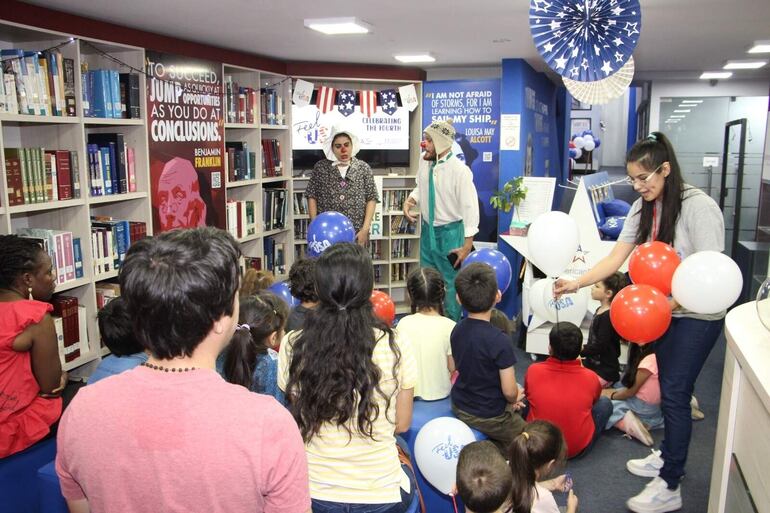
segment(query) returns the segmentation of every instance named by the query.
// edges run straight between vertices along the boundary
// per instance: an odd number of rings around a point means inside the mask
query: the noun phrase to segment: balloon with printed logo
[[[527,240],[530,261],[532,262],[549,277],[557,277],[572,263],[579,246],[579,231],[575,220],[565,213],[558,211],[549,211],[538,216],[530,226],[528,231]]]
[[[671,285],[674,274],[681,261],[680,257],[671,246],[660,241],[654,241],[640,245],[633,251],[629,260],[629,274],[633,284],[644,284],[653,286],[667,296],[671,294]]]
[[[462,268],[474,262],[481,262],[487,264],[495,271],[498,288],[501,293],[505,293],[511,281],[512,275],[512,269],[510,263],[505,255],[497,250],[489,248],[484,248],[472,252],[463,260]]]
[[[655,288],[649,285],[630,285],[621,290],[613,299],[610,309],[610,321],[617,332],[623,339],[640,344],[644,344],[652,342],[663,336],[670,324],[672,315],[671,308],[666,296]]]
[[[456,481],[456,471],[459,455],[464,446],[477,441],[471,429],[464,422],[452,417],[437,417],[426,423],[419,431],[415,439],[414,448],[415,461],[420,472],[425,479],[440,492],[447,495],[451,493]]]
[[[308,255],[312,257],[318,257],[325,249],[338,242],[353,242],[355,239],[355,230],[351,221],[344,215],[338,212],[328,211],[320,214],[309,224],[307,232]]]
[[[395,319],[395,304],[388,294],[379,290],[373,290],[370,299],[375,315],[384,322],[391,327]]]
[[[289,283],[282,281],[280,282],[276,282],[267,289],[272,292],[282,299],[291,309],[301,303],[298,299],[291,295]]]
[[[546,318],[552,322],[570,322],[580,327],[588,310],[588,288],[584,288],[575,293],[567,294],[562,295],[559,299],[555,299],[553,295],[553,280],[544,280],[548,281],[550,286],[544,291],[540,299],[543,303],[543,307],[546,313]]]
[[[739,297],[743,286],[743,277],[740,268],[728,255],[715,251],[702,251],[693,254],[684,259],[674,273],[672,281],[672,294],[675,300],[683,307],[698,314],[717,314],[732,306]]]

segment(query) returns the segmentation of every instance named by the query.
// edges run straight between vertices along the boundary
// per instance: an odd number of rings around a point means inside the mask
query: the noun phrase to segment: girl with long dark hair
[[[250,297],[241,300],[239,312],[239,324],[226,351],[223,372],[224,377],[228,382],[241,385],[254,392],[274,396],[280,403],[285,404],[283,392],[277,387],[277,363],[278,355],[275,349],[279,346],[288,315],[288,308],[285,302],[272,292],[263,290]]]
[[[562,491],[569,486],[565,475],[547,481],[545,480],[564,464],[567,452],[567,447],[562,433],[557,426],[547,421],[537,420],[526,425],[524,431],[514,438],[509,450],[509,463],[513,476],[512,513],[560,513],[552,493],[554,491]],[[570,488],[567,504],[567,513],[576,513],[579,501]]]
[[[306,445],[313,512],[354,511],[358,512],[399,513],[405,511],[413,497],[414,485],[407,492],[400,488],[406,477],[413,478],[400,464],[394,434],[408,430],[411,423],[413,394],[416,372],[411,347],[375,316],[370,301],[374,280],[371,259],[363,247],[348,242],[329,247],[317,260],[315,274],[319,305],[307,313],[303,330],[290,332],[284,339],[279,352],[279,385],[286,394],[290,410],[298,425]]]
[[[707,250],[724,251],[724,219],[715,201],[699,189],[685,183],[673,148],[668,138],[660,132],[654,132],[631,147],[626,160],[628,181],[641,196],[632,206],[618,240],[609,255],[577,280],[558,279],[553,292],[558,296],[591,285],[617,271],[637,245],[656,240],[672,245],[682,259],[694,253]],[[628,508],[636,512],[668,512],[681,508],[680,480],[683,476],[690,441],[692,424],[690,403],[695,381],[723,328],[725,312],[712,315],[695,314],[682,308],[671,298],[673,319],[667,331],[654,345],[659,372],[663,416],[665,421],[664,442],[659,453],[655,451],[645,459],[627,461],[627,469],[636,475],[654,477],[644,490],[627,502]]]

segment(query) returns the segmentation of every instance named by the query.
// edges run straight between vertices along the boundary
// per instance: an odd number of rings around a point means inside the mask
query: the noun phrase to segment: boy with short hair
[[[503,456],[492,442],[485,440],[470,443],[462,449],[459,456],[456,474],[456,492],[463,502],[467,513],[501,513],[510,502],[513,483],[511,472]]]
[[[119,295],[107,303],[97,314],[99,331],[102,341],[112,354],[102,359],[100,363],[88,379],[88,384],[91,385],[107,377],[118,374],[142,364],[148,360],[148,355],[134,334],[131,317],[128,312],[124,299]]]
[[[601,396],[601,387],[594,372],[582,366],[579,357],[584,335],[577,326],[568,322],[555,323],[549,335],[549,358],[544,362],[531,365],[525,377],[525,388],[530,408],[527,419],[529,422],[539,419],[550,421],[559,427],[564,434],[567,445],[569,458],[586,454],[599,437],[612,412],[612,403],[608,398]]]
[[[455,281],[458,300],[468,312],[468,317],[458,322],[452,333],[450,342],[459,376],[451,391],[452,409],[457,418],[486,435],[505,455],[511,442],[524,428],[524,419],[513,411],[512,405],[517,402],[519,393],[513,366],[516,361],[509,337],[501,330],[490,323],[492,309],[501,297],[494,270],[485,263],[473,263],[461,269]]]
[[[285,330],[287,332],[302,329],[307,312],[317,306],[319,300],[315,287],[315,260],[310,258],[303,258],[296,261],[292,266],[289,272],[289,282],[291,295],[299,300],[300,304],[292,308],[288,318]]]

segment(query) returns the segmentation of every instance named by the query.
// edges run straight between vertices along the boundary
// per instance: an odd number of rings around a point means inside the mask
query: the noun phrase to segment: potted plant
[[[524,184],[524,177],[520,176],[507,181],[503,186],[503,189],[495,191],[490,199],[490,203],[493,208],[503,211],[507,213],[514,207],[518,207],[521,201],[526,198],[527,188]],[[526,230],[529,223],[522,222],[519,217],[519,213],[517,208],[515,217],[512,217],[510,228],[510,234],[515,235],[526,235]]]

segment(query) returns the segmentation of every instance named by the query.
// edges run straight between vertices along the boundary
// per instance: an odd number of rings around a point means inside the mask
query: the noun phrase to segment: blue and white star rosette
[[[346,117],[352,114],[354,111],[356,103],[355,93],[351,90],[341,90],[338,95],[337,102],[338,111],[344,116]]]
[[[397,94],[395,89],[390,89],[388,90],[384,90],[380,92],[380,101],[383,112],[391,116],[398,110]]]
[[[551,68],[563,77],[579,81],[595,81],[607,78],[621,68],[631,56],[638,42],[641,29],[641,10],[638,0],[530,0],[530,29],[537,49]]]

